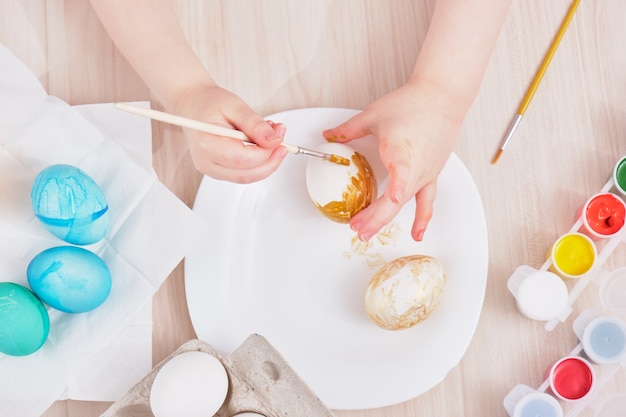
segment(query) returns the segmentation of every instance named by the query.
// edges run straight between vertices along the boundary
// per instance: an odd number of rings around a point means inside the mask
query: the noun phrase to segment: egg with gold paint
[[[424,255],[413,255],[398,258],[384,265],[372,278],[367,288],[365,299],[366,312],[372,321],[380,327],[390,330],[406,329],[426,319],[434,311],[438,308],[441,302],[446,282],[446,276],[444,268],[436,258]]]
[[[86,172],[72,165],[56,164],[43,169],[36,177],[31,188],[31,203],[35,215],[50,232],[57,237],[71,244],[86,245],[95,243],[104,238],[109,228],[110,219],[109,208],[104,194],[100,187]]]
[[[318,211],[331,220],[340,223],[348,223],[352,217],[372,203],[377,196],[377,181],[373,170],[366,158],[361,154],[345,144],[328,142],[320,145],[315,150],[345,158],[351,162],[348,166],[316,158],[309,158],[306,169],[306,183],[308,194]]]

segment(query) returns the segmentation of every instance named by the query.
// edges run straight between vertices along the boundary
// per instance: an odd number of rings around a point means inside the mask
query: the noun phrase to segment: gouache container
[[[626,197],[626,156],[624,156],[615,164],[612,177],[614,185],[613,184],[612,190],[614,190],[620,195]]]
[[[523,384],[519,384],[513,388],[505,398],[503,404],[510,417],[563,417],[563,409],[557,400],[552,396],[544,392],[537,391]]]
[[[610,311],[617,314],[626,315],[626,267],[622,267],[611,272],[602,279],[599,291],[600,298],[602,305]]]
[[[553,272],[520,267],[513,275],[511,280],[509,280],[509,289],[513,294],[516,300],[516,304],[521,314],[530,319],[544,321],[557,317],[567,309],[568,305],[568,290],[563,280]]]
[[[596,263],[598,253],[595,243],[587,235],[577,232],[573,232],[564,234],[555,242],[550,250],[551,269],[563,278],[577,279],[583,276],[590,272],[594,267]]]
[[[557,361],[550,369],[548,376],[550,389],[555,396],[564,401],[577,401],[586,397],[592,391],[595,381],[595,372],[590,362],[583,358],[578,356],[566,356]]]
[[[604,401],[597,407],[595,412],[594,417],[624,417],[626,408],[626,394],[621,394],[610,398]]]
[[[548,394],[544,393],[537,392],[526,395],[517,404],[511,417],[563,417],[563,411],[560,405],[556,399]]]
[[[626,366],[626,354],[621,352],[626,344],[626,323],[622,322],[616,318],[602,313],[592,308],[587,308],[580,313],[573,323],[572,327],[580,342],[573,352],[584,353],[591,362],[596,362],[599,366],[594,385],[594,391],[599,391],[612,379],[614,375]],[[587,399],[576,403],[568,417],[574,417],[587,403]],[[588,340],[593,337],[597,340]],[[593,394],[593,398],[598,396]]]
[[[624,230],[626,215],[626,205],[623,199],[612,193],[601,193],[595,195],[588,199],[578,213],[576,218],[581,218],[582,222],[581,232],[596,240],[614,237]]]
[[[599,316],[594,319],[585,327],[581,341],[585,353],[591,361],[600,364],[610,364],[619,362],[626,356],[626,326],[622,321],[610,316]]]

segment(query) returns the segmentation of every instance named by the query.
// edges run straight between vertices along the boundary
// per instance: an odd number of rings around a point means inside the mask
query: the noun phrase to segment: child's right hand
[[[179,96],[172,111],[178,115],[208,123],[236,129],[244,133],[259,146],[245,144],[239,140],[210,134],[190,129],[185,129],[185,134],[194,164],[199,171],[213,178],[238,183],[251,183],[265,178],[278,169],[288,150],[281,146],[285,133],[285,126],[265,120],[248,106],[244,101],[234,94],[216,85],[202,85],[187,90]]]

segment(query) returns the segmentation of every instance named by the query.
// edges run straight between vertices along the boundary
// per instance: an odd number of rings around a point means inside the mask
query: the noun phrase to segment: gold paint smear
[[[401,230],[398,224],[394,222],[391,222],[376,235],[378,241],[384,246],[391,245],[395,245],[401,232]]]
[[[364,258],[369,268],[372,269],[382,266],[387,262],[379,252],[372,252],[375,242],[373,239],[367,242],[361,241],[356,234],[351,240],[351,250],[344,252],[344,258],[351,258],[354,256],[360,256]],[[377,240],[382,246],[395,245],[401,232],[400,226],[396,222],[391,222],[377,234]]]
[[[323,206],[315,204],[318,210],[327,217],[332,220],[339,223],[348,223],[353,216],[371,204],[374,199],[377,195],[377,182],[372,168],[364,156],[355,151],[351,158],[357,169],[356,175],[351,177],[349,182],[342,195],[342,201],[332,201]]]

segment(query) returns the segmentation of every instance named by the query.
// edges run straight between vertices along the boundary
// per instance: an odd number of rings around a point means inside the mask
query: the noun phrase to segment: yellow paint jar
[[[550,254],[553,271],[565,278],[578,278],[589,272],[593,267],[597,258],[597,249],[595,244],[587,235],[576,232],[562,235],[553,245]]]

